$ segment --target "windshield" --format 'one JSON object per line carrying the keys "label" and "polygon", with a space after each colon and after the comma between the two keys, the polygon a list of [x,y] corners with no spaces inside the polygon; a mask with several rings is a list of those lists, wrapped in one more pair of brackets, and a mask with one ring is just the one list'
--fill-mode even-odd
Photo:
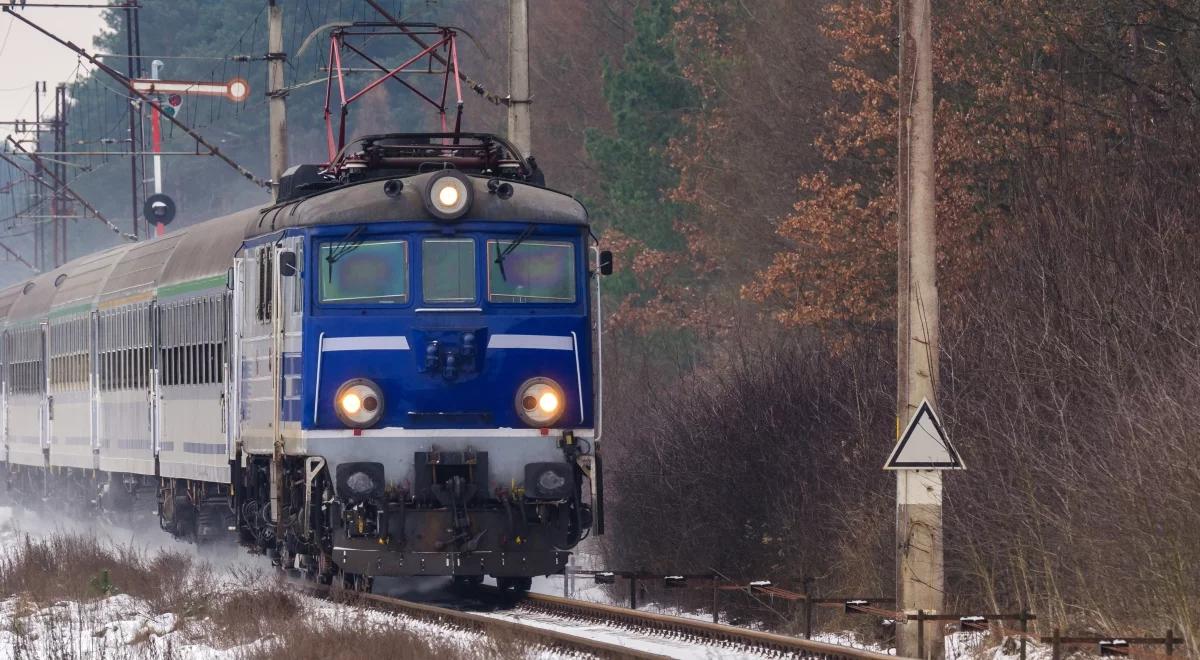
{"label": "windshield", "polygon": [[476,298],[475,243],[473,239],[428,239],[422,241],[422,268],[423,298],[424,302],[446,303],[451,302],[473,302]]}
{"label": "windshield", "polygon": [[408,241],[392,240],[386,241],[363,242],[352,250],[339,249],[341,241],[321,243],[320,248],[320,286],[321,302],[328,303],[378,302],[391,303],[406,303],[408,299]]}
{"label": "windshield", "polygon": [[575,273],[573,244],[566,242],[551,242],[523,240],[513,249],[514,240],[508,241],[488,240],[488,255],[504,255],[502,259],[489,259],[488,298],[490,302],[515,303],[569,303],[575,301]]}

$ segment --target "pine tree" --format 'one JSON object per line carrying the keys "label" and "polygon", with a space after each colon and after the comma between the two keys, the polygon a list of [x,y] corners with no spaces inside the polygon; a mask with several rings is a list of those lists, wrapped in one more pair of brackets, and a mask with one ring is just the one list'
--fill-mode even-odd
{"label": "pine tree", "polygon": [[674,3],[670,0],[654,0],[638,10],[634,20],[635,33],[619,64],[606,66],[603,74],[605,99],[613,120],[612,132],[591,131],[587,138],[587,150],[597,165],[602,193],[594,208],[599,221],[655,249],[676,250],[683,248],[683,240],[674,227],[683,212],[681,205],[668,199],[665,192],[677,185],[677,176],[664,155],[669,141],[683,130],[682,116],[694,104],[695,92],[681,74],[671,42]]}

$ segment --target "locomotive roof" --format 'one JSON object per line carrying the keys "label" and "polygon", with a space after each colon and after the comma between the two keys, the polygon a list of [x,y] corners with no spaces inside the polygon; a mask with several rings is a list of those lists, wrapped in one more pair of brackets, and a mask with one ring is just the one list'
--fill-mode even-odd
{"label": "locomotive roof", "polygon": [[[399,196],[390,197],[384,193],[385,180],[363,181],[271,206],[252,208],[185,227],[157,239],[118,246],[79,258],[0,291],[0,321],[19,322],[148,300],[166,287],[225,275],[237,251],[245,241],[286,229],[353,223],[358,224],[433,220],[421,200],[432,173],[395,178],[405,183]],[[474,202],[462,221],[532,221],[542,224],[587,226],[587,213],[581,203],[568,195],[515,180],[507,182],[514,187],[512,198],[503,200],[488,191],[488,178],[467,174],[474,192]]]}
{"label": "locomotive roof", "polygon": [[[384,193],[385,179],[361,182],[284,203],[266,210],[247,228],[246,239],[290,227],[301,227],[330,224],[393,222],[398,221],[430,221],[432,217],[424,207],[423,196],[429,181],[437,172],[429,172],[405,177],[395,177],[405,184],[400,194],[393,198]],[[506,181],[514,190],[512,197],[505,200],[487,190],[489,177],[467,175],[473,187],[473,204],[462,220],[483,219],[490,221],[521,221],[534,220],[541,224],[551,224],[584,226],[588,224],[587,212],[579,201],[566,194],[518,181]]]}

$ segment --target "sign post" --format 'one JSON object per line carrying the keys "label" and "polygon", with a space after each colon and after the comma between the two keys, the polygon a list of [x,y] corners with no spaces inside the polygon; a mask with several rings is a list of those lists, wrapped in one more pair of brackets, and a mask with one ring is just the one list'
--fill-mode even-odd
{"label": "sign post", "polygon": [[[941,527],[942,489],[941,470],[965,470],[963,461],[946,434],[940,420],[928,399],[922,399],[884,465],[882,469],[897,472],[898,498],[898,586],[901,590],[897,608],[908,613],[905,603],[935,600],[940,603],[941,592],[924,579],[931,573],[940,577],[942,564],[943,547]],[[915,648],[905,647],[904,656],[924,658],[940,656],[926,648],[925,618],[920,614],[930,612],[917,606],[915,619],[909,612],[909,621],[905,626],[916,626],[916,630],[897,626],[897,645],[904,645],[902,634],[910,634]],[[934,650],[941,647],[941,636],[935,636],[931,641]]]}

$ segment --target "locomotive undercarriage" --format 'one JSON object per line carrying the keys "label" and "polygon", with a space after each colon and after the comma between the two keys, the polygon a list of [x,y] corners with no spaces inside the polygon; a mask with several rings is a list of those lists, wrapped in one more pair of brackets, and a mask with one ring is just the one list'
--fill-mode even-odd
{"label": "locomotive undercarriage", "polygon": [[[427,482],[419,493],[383,486],[381,467],[374,463],[342,464],[331,474],[320,458],[285,457],[281,462],[286,488],[279,502],[278,520],[271,515],[271,458],[252,457],[245,468],[235,472],[237,525],[242,541],[272,556],[278,565],[324,582],[338,580],[356,585],[383,576],[453,576],[464,584],[478,583],[485,576],[494,576],[502,587],[527,590],[532,576],[562,573],[572,548],[592,525],[590,507],[582,502],[579,474],[573,474],[573,485],[565,498],[540,502],[503,488],[486,494],[466,471],[443,471],[444,480]],[[357,495],[349,494],[345,481],[366,474],[379,485]],[[579,471],[574,465],[563,464],[564,468]]]}

